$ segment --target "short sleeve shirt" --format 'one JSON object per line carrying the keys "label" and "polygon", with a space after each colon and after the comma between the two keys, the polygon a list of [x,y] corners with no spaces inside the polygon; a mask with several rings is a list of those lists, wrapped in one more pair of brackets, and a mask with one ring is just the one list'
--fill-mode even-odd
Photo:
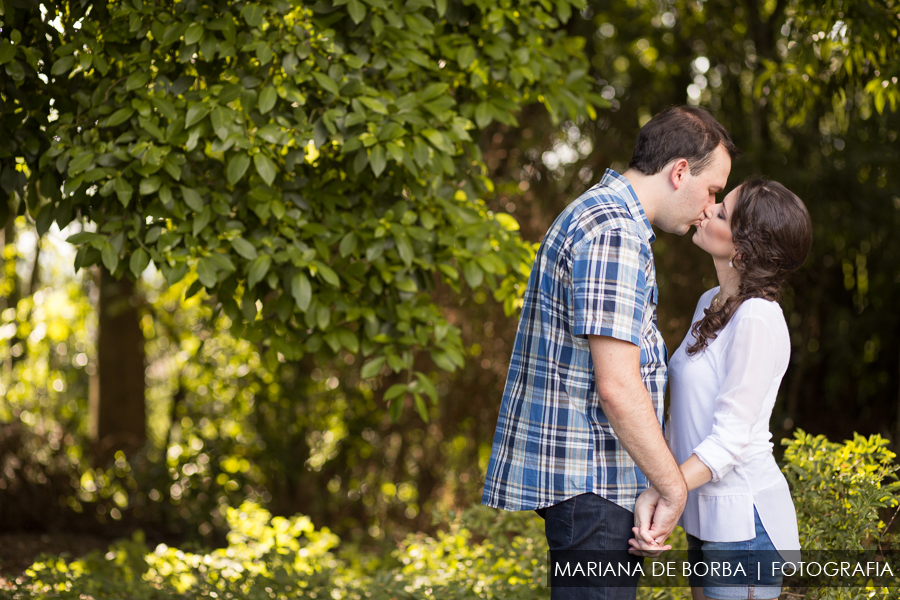
{"label": "short sleeve shirt", "polygon": [[600,182],[577,199],[560,214],[542,240],[528,283],[491,452],[482,503],[507,510],[529,510],[551,506],[583,493],[593,492],[631,511],[638,495],[650,484],[619,442],[599,404],[588,340],[589,335],[607,336],[633,343],[640,348],[640,373],[662,425],[666,374],[666,349],[657,325],[656,309],[658,294],[651,244],[656,236],[628,180],[609,169]]}

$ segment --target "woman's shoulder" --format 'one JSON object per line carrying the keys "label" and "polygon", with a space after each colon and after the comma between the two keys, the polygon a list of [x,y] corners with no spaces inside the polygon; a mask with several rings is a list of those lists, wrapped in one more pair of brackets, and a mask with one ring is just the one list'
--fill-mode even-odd
{"label": "woman's shoulder", "polygon": [[778,302],[767,300],[763,298],[751,298],[744,301],[737,309],[732,317],[732,321],[735,325],[739,322],[746,320],[750,320],[763,321],[771,330],[779,332],[787,332],[787,325],[782,308]]}
{"label": "woman's shoulder", "polygon": [[755,297],[744,300],[734,313],[735,318],[739,317],[744,318],[753,317],[770,318],[777,317],[784,320],[783,310],[778,302],[773,301],[762,298]]}

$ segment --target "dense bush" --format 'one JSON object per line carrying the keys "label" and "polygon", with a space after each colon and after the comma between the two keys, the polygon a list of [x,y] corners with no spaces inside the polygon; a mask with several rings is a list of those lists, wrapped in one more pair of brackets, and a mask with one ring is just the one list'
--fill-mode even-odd
{"label": "dense bush", "polygon": [[[339,538],[326,529],[316,530],[307,516],[275,517],[258,505],[250,502],[227,510],[228,546],[210,551],[189,552],[161,545],[149,551],[141,535],[113,544],[107,553],[98,552],[71,562],[58,557],[42,557],[8,592],[15,598],[104,598],[125,597],[137,600],[160,598],[373,598],[546,598],[546,546],[540,519],[530,513],[506,513],[479,506],[459,515],[447,515],[435,537],[417,533],[407,536],[389,557],[343,550]],[[894,481],[897,467],[881,436],[862,437],[840,444],[799,431],[787,445],[784,470],[793,486],[804,548],[851,549],[893,548],[895,536],[888,533],[881,510],[898,508],[900,484]],[[888,588],[849,589],[789,590],[795,596],[826,599],[879,598],[897,597],[896,591]],[[687,590],[679,588],[639,588],[641,600],[689,597]],[[683,545],[683,536],[678,536],[675,545]]]}

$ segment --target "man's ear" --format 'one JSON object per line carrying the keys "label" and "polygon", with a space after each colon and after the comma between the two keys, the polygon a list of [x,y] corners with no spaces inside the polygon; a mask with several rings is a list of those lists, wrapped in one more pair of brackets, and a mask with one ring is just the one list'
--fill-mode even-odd
{"label": "man's ear", "polygon": [[670,184],[672,185],[675,190],[679,189],[684,182],[686,177],[690,173],[688,161],[683,158],[674,161],[671,165],[669,173]]}

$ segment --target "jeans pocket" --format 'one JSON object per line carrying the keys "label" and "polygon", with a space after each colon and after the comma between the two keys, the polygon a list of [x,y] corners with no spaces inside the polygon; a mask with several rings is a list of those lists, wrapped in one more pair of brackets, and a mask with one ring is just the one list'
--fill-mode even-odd
{"label": "jeans pocket", "polygon": [[550,550],[565,548],[571,545],[574,532],[574,518],[576,497],[547,508],[545,514],[545,532]]}

